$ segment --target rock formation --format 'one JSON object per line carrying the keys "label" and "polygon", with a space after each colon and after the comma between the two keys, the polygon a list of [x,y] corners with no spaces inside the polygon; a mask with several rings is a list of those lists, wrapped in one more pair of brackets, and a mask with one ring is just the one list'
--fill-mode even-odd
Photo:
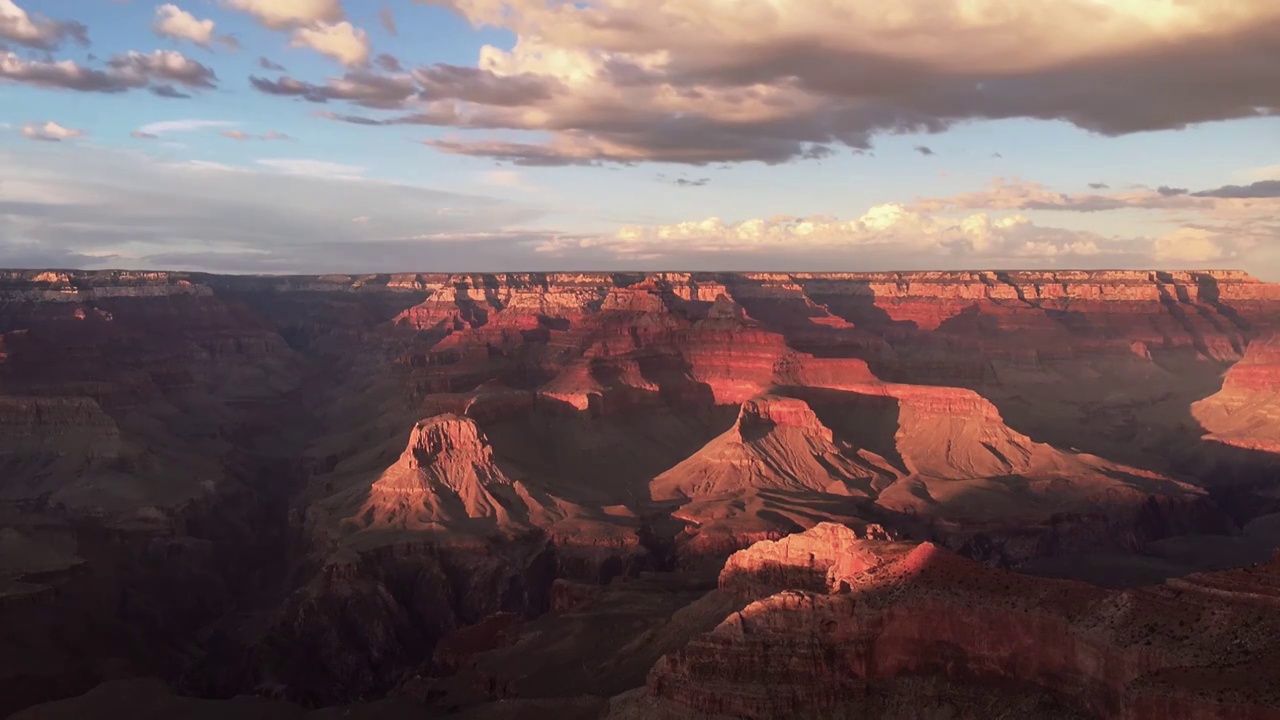
{"label": "rock formation", "polygon": [[[995,602],[1006,579],[1021,609],[1037,593],[1158,610],[1165,596],[1218,597],[1222,587],[1197,578],[1125,594],[973,569],[972,562],[1059,576],[1107,566],[1124,586],[1241,565],[1280,544],[1274,372],[1280,288],[1237,272],[665,273],[400,274],[254,277],[158,272],[0,271],[0,699],[0,712],[82,693],[107,678],[157,675],[181,694],[220,698],[251,692],[319,706],[396,693],[436,709],[505,700],[535,691],[519,677],[598,679],[595,692],[612,694],[741,602],[796,653],[777,679],[808,703],[827,650],[863,669],[884,643],[883,669],[916,667],[903,638],[940,651],[948,666],[1005,675],[1010,652],[1027,671],[1006,695],[1023,714],[1124,712],[1151,717],[1184,700],[1223,707],[1213,664],[1152,665],[1130,640],[1080,626],[1106,618],[1054,604],[1018,633],[1118,667],[1115,673],[1021,658],[1022,644],[995,645],[974,665],[973,628],[997,629],[995,612],[942,622],[933,641],[923,612]],[[931,672],[911,679],[899,673],[832,685],[823,703],[853,694],[886,713],[914,692],[964,705],[991,695],[958,675]],[[932,605],[907,605],[900,635],[878,635],[888,600],[841,605],[834,626],[804,624],[854,595],[859,578],[877,578],[867,598],[928,587]],[[698,701],[697,671],[671,669],[660,701],[774,712],[776,696]],[[731,558],[720,589],[671,587],[761,539],[764,565]],[[930,584],[934,567],[997,581],[988,595],[948,595]],[[496,613],[516,628],[471,654],[455,652],[473,625],[482,636]],[[713,673],[699,640],[680,658]],[[635,631],[619,649],[607,617]],[[559,631],[585,634],[565,647],[549,642]],[[556,658],[533,668],[520,651]]]}
{"label": "rock formation", "polygon": [[[894,705],[899,679],[932,676],[986,690],[986,706],[951,708],[963,717],[1011,710],[1018,686],[1053,699],[1063,711],[1090,717],[1160,718],[1176,707],[1179,718],[1280,717],[1280,678],[1276,668],[1280,559],[1251,568],[1191,577],[1140,590],[1114,592],[1079,583],[1032,578],[985,567],[927,543],[916,545],[863,540],[846,528],[824,525],[778,542],[763,542],[732,557],[721,578],[722,587],[755,600],[710,632],[660,660],[651,671],[642,704],[647,717],[882,717],[876,713]],[[923,709],[939,699],[919,694],[911,699]]]}
{"label": "rock formation", "polygon": [[1223,444],[1246,449],[1280,454],[1280,333],[1257,339],[1250,343],[1242,359],[1227,371],[1219,392],[1195,404],[1191,410],[1206,432],[1206,438]]}

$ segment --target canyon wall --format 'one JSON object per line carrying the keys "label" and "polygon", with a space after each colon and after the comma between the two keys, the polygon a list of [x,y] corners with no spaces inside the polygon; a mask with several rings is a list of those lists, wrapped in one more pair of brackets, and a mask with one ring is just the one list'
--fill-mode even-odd
{"label": "canyon wall", "polygon": [[[1274,334],[1280,330],[1280,288],[1234,272],[673,273],[405,274],[263,278],[158,272],[0,271],[0,601],[5,602],[0,688],[13,707],[79,692],[111,674],[156,674],[184,692],[215,697],[253,691],[315,704],[390,693],[424,672],[440,639],[500,611],[531,620],[553,608],[557,578],[594,586],[649,571],[713,567],[736,550],[833,522],[856,529],[861,542],[926,541],[979,561],[1013,568],[1091,553],[1143,554],[1158,540],[1205,536],[1252,542],[1242,529],[1276,511]],[[1161,706],[1157,696],[1080,686],[1081,708]],[[812,595],[776,601],[807,607],[845,597],[811,578],[794,582]],[[1078,642],[1052,617],[1027,629],[1028,637]],[[81,627],[91,638],[79,645],[52,627]],[[793,574],[785,558],[776,563],[786,591]],[[893,626],[905,634],[921,616],[907,614]],[[969,641],[957,627],[947,645]],[[840,632],[871,633],[856,622]]]}

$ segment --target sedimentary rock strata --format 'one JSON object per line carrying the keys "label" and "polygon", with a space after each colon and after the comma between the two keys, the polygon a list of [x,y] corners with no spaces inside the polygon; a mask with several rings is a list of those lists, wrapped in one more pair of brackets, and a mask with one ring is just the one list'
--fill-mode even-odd
{"label": "sedimentary rock strata", "polygon": [[[518,655],[490,646],[486,662],[431,664],[439,646],[496,614],[599,634],[605,625],[570,614],[655,606],[627,651],[593,665],[616,683],[638,676],[637,663],[679,649],[712,609],[740,600],[797,655],[777,677],[742,669],[740,679],[777,680],[798,701],[833,707],[854,696],[883,711],[914,690],[959,707],[979,697],[956,675],[908,678],[910,642],[968,648],[977,626],[998,630],[996,612],[930,629],[924,613],[999,595],[946,595],[937,572],[1008,581],[1019,606],[1053,591],[1089,607],[1037,616],[1009,643],[963,653],[947,665],[1000,675],[1015,655],[1027,670],[1006,697],[1027,713],[1155,715],[1172,707],[1263,708],[1210,664],[1154,665],[1117,629],[1081,631],[1107,602],[1157,609],[1163,598],[1249,596],[1197,577],[1128,595],[984,572],[970,561],[1031,571],[1102,558],[1162,579],[1265,555],[1277,534],[1275,345],[1280,323],[1280,287],[1235,272],[671,273],[402,274],[256,277],[150,272],[0,271],[0,551],[0,582],[8,611],[0,619],[0,711],[83,692],[105,677],[157,675],[186,695],[258,693],[319,705],[438,687],[465,688],[466,703],[494,701],[526,668]],[[696,641],[685,656],[701,670],[670,671],[660,702],[765,712],[794,707],[765,692],[750,699],[699,700],[697,673],[715,670]],[[652,583],[644,592],[595,593],[643,573],[700,572],[759,540],[760,568],[734,555],[714,596]],[[1066,645],[1116,671],[1104,674],[1019,656],[1028,637]],[[869,673],[813,689],[828,649]],[[834,645],[813,620],[849,599],[870,577],[869,600],[836,621]],[[929,599],[897,610],[885,599],[895,586]],[[561,653],[533,635],[514,633],[512,645]],[[705,642],[735,654],[738,629]],[[866,642],[886,650],[872,673]]]}
{"label": "sedimentary rock strata", "polygon": [[1176,705],[1180,718],[1280,717],[1280,677],[1274,664],[1280,560],[1242,570],[1196,576],[1145,589],[1117,593],[1079,583],[1032,578],[985,567],[927,543],[913,546],[860,539],[847,528],[826,525],[777,542],[763,542],[732,557],[721,578],[722,588],[754,598],[753,602],[681,650],[664,657],[650,673],[645,701],[649,717],[859,717],[858,704],[901,677],[937,675],[989,690],[988,712],[1002,711],[1001,688],[1022,685],[1055,697],[1067,708],[1091,717],[1155,718]]}

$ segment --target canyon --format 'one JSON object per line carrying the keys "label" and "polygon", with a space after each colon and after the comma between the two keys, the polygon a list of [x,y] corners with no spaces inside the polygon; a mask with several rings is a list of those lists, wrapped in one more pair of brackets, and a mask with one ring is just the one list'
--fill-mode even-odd
{"label": "canyon", "polygon": [[567,273],[227,276],[179,272],[0,270],[0,714],[22,718],[129,717],[674,717],[1280,717],[1280,627],[1280,287],[1235,271],[1054,271],[871,273]]}

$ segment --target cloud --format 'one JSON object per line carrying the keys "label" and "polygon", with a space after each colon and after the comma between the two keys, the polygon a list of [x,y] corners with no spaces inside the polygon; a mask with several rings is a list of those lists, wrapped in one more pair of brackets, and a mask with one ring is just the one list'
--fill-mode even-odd
{"label": "cloud", "polygon": [[[562,163],[580,163],[579,141],[598,149],[599,162],[663,161],[696,164],[743,161],[774,163],[828,155],[837,150],[867,151],[878,135],[939,132],[964,121],[1017,118],[1063,121],[1104,136],[1182,127],[1197,123],[1280,114],[1280,4],[1267,0],[1240,0],[1224,11],[1217,0],[1130,0],[1105,4],[1090,0],[976,0],[962,3],[904,0],[887,5],[853,0],[792,0],[744,6],[730,2],[654,3],[644,0],[433,0],[458,12],[474,25],[506,30],[517,38],[508,49],[484,46],[474,67],[433,66],[420,72],[424,98],[410,112],[434,118],[455,118],[454,127],[540,132],[550,137],[522,155],[550,163],[550,156],[568,152]],[[466,147],[467,154],[506,156],[510,146],[483,138]]]}
{"label": "cloud", "polygon": [[690,179],[681,177],[674,180],[673,184],[683,187],[702,187],[707,185],[711,182],[711,178],[706,178]]}
{"label": "cloud", "polygon": [[1189,264],[1203,266],[1207,264],[1239,259],[1245,251],[1253,248],[1253,241],[1248,238],[1232,237],[1216,229],[1203,227],[1184,227],[1155,240],[1153,254],[1156,260],[1161,263]]}
{"label": "cloud", "polygon": [[363,167],[306,158],[268,158],[258,160],[256,164],[282,173],[315,177],[362,179],[365,171]]}
{"label": "cloud", "polygon": [[370,46],[367,34],[363,29],[354,27],[351,23],[344,21],[332,24],[322,23],[296,29],[292,34],[290,44],[294,47],[305,47],[335,59],[347,66],[364,66],[369,62]]}
{"label": "cloud", "polygon": [[180,91],[173,86],[168,84],[153,85],[149,89],[151,93],[159,97],[174,99],[190,99],[192,95]]}
{"label": "cloud", "polygon": [[1263,198],[1280,198],[1280,180],[1261,180],[1245,186],[1233,185],[1193,193],[1193,197],[1226,198],[1248,199]]}
{"label": "cloud", "polygon": [[[547,231],[520,231],[519,226],[540,217],[540,210],[496,199],[447,192],[350,176],[352,168],[305,164],[294,158],[249,167],[165,162],[142,153],[113,151],[81,146],[70,152],[0,149],[0,266],[183,268],[243,272],[366,272],[502,266],[514,256],[534,257],[532,247],[546,239]],[[353,224],[353,216],[370,220]]]}
{"label": "cloud", "polygon": [[23,136],[29,139],[43,141],[56,142],[85,135],[83,130],[67,128],[53,121],[49,121],[42,124],[33,123],[22,126],[20,131]]}
{"label": "cloud", "polygon": [[223,5],[231,9],[251,14],[265,27],[276,30],[280,30],[320,23],[337,23],[345,18],[340,0],[223,0]]}
{"label": "cloud", "polygon": [[1056,191],[1037,183],[995,178],[986,189],[943,198],[918,198],[911,208],[924,212],[952,212],[970,210],[1000,210],[1093,213],[1121,210],[1138,210],[1162,213],[1179,222],[1188,215],[1221,221],[1238,222],[1280,222],[1280,182],[1264,181],[1247,186],[1230,186],[1196,192],[1165,186],[1152,189],[1140,185],[1120,192],[1065,193]]}
{"label": "cloud", "polygon": [[394,14],[390,6],[383,6],[378,15],[380,23],[389,35],[394,36],[398,36],[398,29]]}
{"label": "cloud", "polygon": [[211,19],[200,20],[190,13],[173,4],[167,3],[156,7],[153,29],[159,36],[189,41],[206,48],[217,38],[226,44],[230,36],[215,36],[216,23]]}
{"label": "cloud", "polygon": [[250,77],[250,84],[261,92],[269,94],[300,97],[312,102],[322,103],[331,100],[345,100],[365,107],[381,109],[392,109],[402,107],[405,101],[414,95],[417,91],[412,79],[407,76],[396,76],[382,75],[359,70],[346,72],[342,77],[329,77],[324,85],[316,85],[284,76],[275,81],[255,76]]}
{"label": "cloud", "polygon": [[286,68],[282,65],[271,60],[265,57],[260,57],[258,61],[258,66],[262,69],[277,72],[286,72]]}
{"label": "cloud", "polygon": [[937,154],[932,149],[927,146],[919,145],[913,149],[918,153],[924,156],[931,156]]}
{"label": "cloud", "polygon": [[292,136],[274,131],[270,131],[261,135],[256,135],[237,130],[227,130],[219,133],[221,137],[239,141],[261,140],[268,141],[282,141],[293,140]]}
{"label": "cloud", "polygon": [[12,52],[0,52],[0,78],[41,87],[93,92],[121,92],[138,86],[135,78],[124,78],[112,73],[85,67],[68,60],[49,62],[25,59]]}
{"label": "cloud", "polygon": [[148,54],[132,52],[112,56],[105,69],[89,68],[69,60],[49,61],[24,59],[13,52],[0,52],[0,78],[40,87],[89,92],[117,93],[156,85],[158,94],[165,95],[164,86],[175,83],[192,88],[216,88],[216,75],[212,69],[173,50],[158,50]]}
{"label": "cloud", "polygon": [[135,130],[130,133],[130,136],[136,139],[156,139],[160,138],[158,134],[141,130]]}
{"label": "cloud", "polygon": [[403,72],[403,67],[397,58],[386,53],[377,55],[375,59],[375,64],[384,71],[398,73]]}
{"label": "cloud", "polygon": [[444,64],[416,69],[411,73],[422,89],[422,98],[429,100],[457,100],[486,106],[509,107],[519,107],[550,99],[561,86],[557,81],[529,73],[514,75],[500,75],[488,70]]}
{"label": "cloud", "polygon": [[237,125],[234,121],[207,119],[180,119],[178,120],[160,121],[149,123],[138,128],[138,132],[155,136],[172,133],[189,132]]}
{"label": "cloud", "polygon": [[1280,165],[1273,165],[1269,166],[1256,168],[1246,171],[1242,175],[1252,182],[1267,180],[1280,180]]}
{"label": "cloud", "polygon": [[914,266],[949,267],[1044,264],[1080,266],[1116,262],[1116,258],[1141,254],[1141,241],[1113,241],[1091,233],[1040,227],[1021,216],[996,218],[984,213],[960,218],[929,217],[897,203],[875,206],[857,219],[773,217],[730,223],[717,218],[664,225],[627,225],[611,236],[550,240],[539,248],[541,252],[562,257],[581,251],[600,254],[618,261],[639,260],[660,264],[678,262],[680,267],[834,267],[849,267],[849,258],[856,257],[857,267],[882,268]]}
{"label": "cloud", "polygon": [[107,64],[117,73],[126,77],[137,77],[141,85],[153,79],[169,81],[193,88],[216,88],[216,75],[212,69],[174,50],[156,50],[149,54],[144,54],[132,51],[113,57]]}
{"label": "cloud", "polygon": [[1099,190],[1109,189],[1111,187],[1107,184],[1102,182],[1095,182],[1087,184],[1090,189]]}
{"label": "cloud", "polygon": [[57,49],[67,40],[73,40],[83,45],[89,45],[87,28],[79,22],[50,20],[41,16],[29,14],[12,0],[0,0],[0,41],[6,41],[34,49],[49,51]]}

